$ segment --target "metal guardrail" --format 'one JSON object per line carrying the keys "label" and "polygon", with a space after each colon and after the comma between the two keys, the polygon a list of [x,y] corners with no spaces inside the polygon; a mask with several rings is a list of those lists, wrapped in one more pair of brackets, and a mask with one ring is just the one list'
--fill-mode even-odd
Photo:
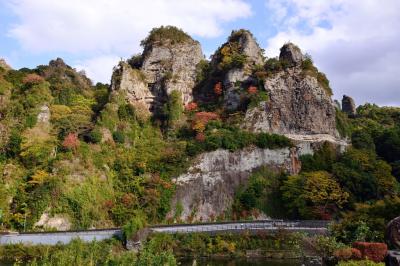
{"label": "metal guardrail", "polygon": [[[300,231],[314,233],[326,233],[329,222],[325,221],[296,221],[274,220],[265,220],[261,221],[250,221],[228,222],[214,223],[192,224],[161,225],[148,227],[152,232],[159,232],[172,234],[177,233],[205,233],[209,234],[229,232],[240,232],[248,230],[252,232],[263,231],[276,231],[282,229],[290,231]],[[0,234],[0,244],[30,243],[35,244],[44,244],[53,245],[59,242],[64,243],[68,243],[75,238],[79,238],[85,241],[101,240],[111,238],[115,236],[122,237],[122,228],[113,228],[111,229],[100,229],[80,231],[67,231],[45,232],[12,233]]]}

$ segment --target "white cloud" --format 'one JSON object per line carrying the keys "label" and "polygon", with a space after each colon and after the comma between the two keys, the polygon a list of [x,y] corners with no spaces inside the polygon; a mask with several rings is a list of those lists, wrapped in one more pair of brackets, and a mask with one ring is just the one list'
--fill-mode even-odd
{"label": "white cloud", "polygon": [[112,70],[114,66],[116,66],[120,59],[120,57],[112,55],[103,55],[105,56],[100,56],[81,61],[77,63],[74,67],[78,70],[84,70],[88,77],[90,77],[94,82],[99,81],[105,83],[110,83]]}
{"label": "white cloud", "polygon": [[[81,65],[88,73],[92,73],[94,79],[104,80],[109,79],[111,73],[108,74],[94,64],[93,62],[110,58],[109,54],[125,57],[141,51],[139,44],[152,28],[162,25],[173,25],[181,28],[191,35],[205,37],[215,37],[221,34],[224,23],[238,19],[247,17],[251,15],[250,5],[241,0],[150,0],[70,0],[66,1],[44,0],[10,0],[9,6],[11,10],[17,17],[17,22],[10,30],[8,34],[19,42],[23,49],[33,54],[50,53],[65,53],[73,55],[81,55],[88,60],[83,60]],[[91,62],[91,66],[85,64]]]}
{"label": "white cloud", "polygon": [[310,53],[320,69],[328,74],[337,99],[343,94],[353,95],[359,105],[365,102],[375,102],[383,105],[388,104],[400,105],[400,67],[398,63],[400,59],[400,20],[398,12],[400,8],[400,2],[396,0],[387,0],[383,2],[376,0],[356,0],[352,1],[338,0],[327,1],[307,0],[268,0],[267,7],[273,15],[273,20],[279,32],[273,38],[269,39],[266,51],[268,56],[275,56],[284,42],[291,41],[299,45],[303,51]]}
{"label": "white cloud", "polygon": [[175,25],[192,34],[204,37],[215,37],[221,33],[221,23],[249,16],[251,13],[250,6],[241,0],[205,0],[201,1],[193,0],[112,0],[73,0],[65,1],[43,0],[12,0],[11,8],[20,20],[9,32],[11,36],[16,38],[25,49],[38,52],[58,51],[75,53],[80,52],[108,52],[112,51],[124,54],[138,49],[139,41],[145,37],[151,28],[162,25]]}

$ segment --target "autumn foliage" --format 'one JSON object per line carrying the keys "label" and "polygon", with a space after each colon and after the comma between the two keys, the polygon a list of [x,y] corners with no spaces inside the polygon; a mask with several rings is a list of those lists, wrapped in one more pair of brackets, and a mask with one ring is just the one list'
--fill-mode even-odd
{"label": "autumn foliage", "polygon": [[214,93],[219,96],[220,95],[222,94],[222,84],[223,83],[219,82],[215,84],[214,87]]}
{"label": "autumn foliage", "polygon": [[67,149],[76,150],[77,147],[79,147],[79,142],[78,135],[75,133],[69,133],[65,138],[62,144],[63,147]]}
{"label": "autumn foliage", "polygon": [[366,258],[375,262],[382,262],[384,259],[386,255],[388,249],[386,244],[384,243],[357,242],[353,243],[353,248],[360,250],[362,257],[362,258]]}
{"label": "autumn foliage", "polygon": [[350,248],[346,247],[348,248],[343,248],[339,249],[334,252],[334,256],[340,261],[345,260],[343,261],[352,260],[360,260],[362,257],[361,251],[355,248]]}
{"label": "autumn foliage", "polygon": [[218,120],[219,118],[219,117],[216,113],[210,112],[196,112],[195,115],[192,125],[192,129],[196,131],[197,132],[203,132],[208,122],[212,120]]}
{"label": "autumn foliage", "polygon": [[258,92],[257,87],[256,87],[252,85],[253,86],[249,86],[247,92],[248,90],[248,93],[252,95],[257,93]]}
{"label": "autumn foliage", "polygon": [[198,107],[197,103],[195,102],[191,102],[189,103],[185,106],[185,110],[188,111],[193,111],[197,109]]}
{"label": "autumn foliage", "polygon": [[44,81],[44,79],[40,76],[36,74],[29,74],[24,77],[22,82],[25,84],[32,85],[38,84]]}

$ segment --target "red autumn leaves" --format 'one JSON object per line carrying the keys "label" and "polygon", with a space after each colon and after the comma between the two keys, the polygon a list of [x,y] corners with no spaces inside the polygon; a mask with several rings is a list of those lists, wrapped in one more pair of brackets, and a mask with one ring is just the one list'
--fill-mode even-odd
{"label": "red autumn leaves", "polygon": [[65,138],[62,144],[63,147],[67,149],[69,149],[75,151],[79,146],[79,141],[77,133],[69,133]]}

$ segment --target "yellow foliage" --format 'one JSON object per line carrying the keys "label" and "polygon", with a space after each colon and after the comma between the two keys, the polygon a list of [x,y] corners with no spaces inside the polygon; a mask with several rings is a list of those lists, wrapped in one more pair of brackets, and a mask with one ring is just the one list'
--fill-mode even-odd
{"label": "yellow foliage", "polygon": [[28,183],[38,185],[42,184],[48,179],[50,175],[45,171],[41,170],[37,170],[35,173],[28,182]]}
{"label": "yellow foliage", "polygon": [[306,179],[305,181],[304,194],[305,199],[310,201],[315,204],[319,204],[324,205],[328,203],[335,203],[338,207],[342,207],[343,204],[346,203],[349,196],[349,194],[341,189],[340,185],[333,179],[329,173],[322,171],[318,171],[314,172],[306,173],[304,175]]}

